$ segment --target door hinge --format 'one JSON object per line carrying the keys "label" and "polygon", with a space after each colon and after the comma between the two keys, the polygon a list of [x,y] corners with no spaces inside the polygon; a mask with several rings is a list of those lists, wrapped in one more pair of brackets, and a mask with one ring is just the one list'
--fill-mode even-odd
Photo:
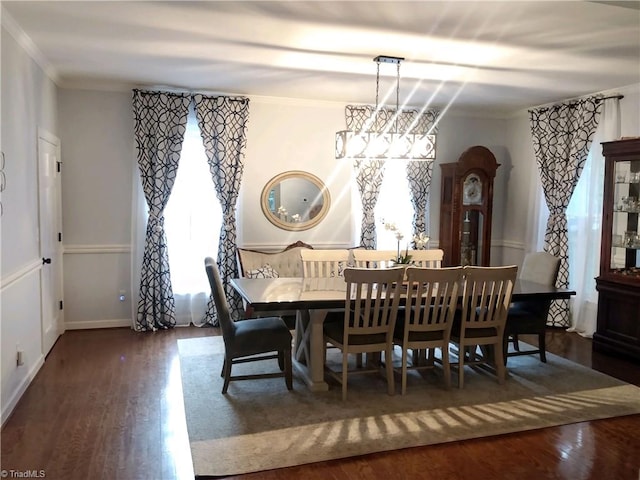
{"label": "door hinge", "polygon": [[61,242],[62,242],[62,233],[60,232],[58,232],[58,241]]}
{"label": "door hinge", "polygon": [[59,309],[62,310],[63,310],[63,302],[61,299],[59,302]]}
{"label": "door hinge", "polygon": [[61,166],[62,162],[58,161],[56,163],[57,168],[57,172],[60,173],[61,171]]}

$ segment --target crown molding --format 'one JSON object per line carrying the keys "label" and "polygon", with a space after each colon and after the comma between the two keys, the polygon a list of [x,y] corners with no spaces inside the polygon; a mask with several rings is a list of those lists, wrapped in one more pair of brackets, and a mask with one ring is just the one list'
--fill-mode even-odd
{"label": "crown molding", "polygon": [[13,17],[7,11],[4,6],[0,6],[0,10],[1,24],[7,31],[35,62],[54,83],[59,84],[60,79],[58,74],[53,66],[33,41],[24,31]]}

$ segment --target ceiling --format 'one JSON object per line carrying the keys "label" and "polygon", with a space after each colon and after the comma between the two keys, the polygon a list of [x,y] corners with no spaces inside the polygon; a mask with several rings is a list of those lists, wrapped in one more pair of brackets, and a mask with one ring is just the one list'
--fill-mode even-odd
{"label": "ceiling", "polygon": [[[2,22],[61,87],[118,90],[136,87],[160,87],[203,92],[318,100],[346,103],[376,103],[376,55],[406,57],[401,64],[400,103],[488,114],[508,114],[521,109],[640,83],[640,2],[516,1],[415,1],[411,2],[351,1],[200,1],[138,2],[116,1],[2,1]],[[380,102],[395,105],[395,64],[380,64]],[[382,100],[389,91],[391,100]]]}

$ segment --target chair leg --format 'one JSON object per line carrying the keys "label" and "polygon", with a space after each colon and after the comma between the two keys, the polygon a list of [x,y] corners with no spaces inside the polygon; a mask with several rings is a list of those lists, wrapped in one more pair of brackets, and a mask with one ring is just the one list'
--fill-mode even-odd
{"label": "chair leg", "polygon": [[278,365],[280,370],[283,371],[285,370],[285,353],[282,351],[278,351]]}
{"label": "chair leg", "polygon": [[386,349],[385,354],[385,362],[387,379],[388,387],[388,395],[395,395],[395,384],[393,372],[393,368],[392,357],[393,348],[392,346]]}
{"label": "chair leg", "polygon": [[499,384],[504,384],[506,380],[506,369],[505,360],[503,356],[502,342],[493,346],[494,358],[495,365],[497,373],[498,379]]}
{"label": "chair leg", "polygon": [[503,357],[503,361],[506,367],[508,356],[508,350],[509,336],[505,334],[503,340],[502,347]]}
{"label": "chair leg", "polygon": [[451,388],[451,373],[449,357],[449,352],[448,345],[441,348],[442,355],[442,361],[444,376],[445,386],[447,390]]}
{"label": "chair leg", "polygon": [[542,362],[546,363],[546,339],[545,332],[543,332],[539,334],[539,350],[540,358]]}
{"label": "chair leg", "polygon": [[520,351],[519,346],[519,341],[518,336],[517,334],[513,334],[512,337],[513,346],[514,350],[518,352]]}
{"label": "chair leg", "polygon": [[226,394],[230,380],[231,374],[232,360],[230,359],[225,359],[224,364],[224,382],[222,390],[222,394]]}
{"label": "chair leg", "polygon": [[348,354],[343,351],[342,374],[342,400],[346,402],[347,396],[347,381],[348,359]]}
{"label": "chair leg", "polygon": [[[407,349],[402,345],[402,354],[401,377],[401,394],[404,395],[406,394],[407,372]],[[412,363],[416,365],[416,358],[414,355]],[[418,354],[416,350],[414,350],[414,354]]]}
{"label": "chair leg", "polygon": [[288,391],[293,389],[292,380],[292,353],[290,349],[284,351],[284,364],[285,380]]}
{"label": "chair leg", "polygon": [[225,377],[224,376],[226,365],[226,358],[225,360],[224,358],[223,363],[220,375],[221,377]]}
{"label": "chair leg", "polygon": [[459,346],[458,365],[458,386],[461,390],[464,385],[464,361],[466,353],[466,347]]}

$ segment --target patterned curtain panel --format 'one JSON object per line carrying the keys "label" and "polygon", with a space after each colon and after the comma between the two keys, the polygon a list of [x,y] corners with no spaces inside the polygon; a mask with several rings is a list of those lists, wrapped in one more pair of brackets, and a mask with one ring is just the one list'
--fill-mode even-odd
{"label": "patterned curtain panel", "polygon": [[[230,279],[238,276],[236,256],[237,241],[235,212],[244,167],[243,160],[244,150],[246,146],[246,128],[249,112],[249,99],[242,97],[210,97],[197,94],[194,98],[197,118],[217,196],[222,208],[223,217],[217,259],[221,277],[229,303],[232,317],[234,320],[244,317],[241,299],[230,284]],[[206,322],[215,326],[219,325],[212,298],[210,298],[207,307]]]}
{"label": "patterned curtain panel", "polygon": [[[429,213],[428,209],[430,196],[430,188],[434,161],[408,161],[406,167],[406,171],[413,209],[413,219],[412,224],[413,228],[412,237],[421,233],[430,234],[428,227],[430,223]],[[414,129],[415,133],[426,134],[430,133],[437,136],[437,122],[439,111],[431,110],[425,112],[418,117],[420,121],[417,124],[417,130]]]}
{"label": "patterned curtain panel", "polygon": [[[587,158],[588,152],[597,127],[602,107],[602,96],[595,96],[553,106],[530,110],[530,121],[534,150],[540,174],[543,191],[550,214],[547,222],[544,250],[560,258],[561,262],[557,283],[558,287],[568,287],[569,279],[568,235],[566,210]],[[551,326],[570,327],[569,300],[557,300],[552,303],[547,323]]]}
{"label": "patterned curtain panel", "polygon": [[140,290],[137,315],[134,327],[136,331],[143,331],[169,328],[175,326],[175,303],[171,283],[163,213],[174,183],[187,122],[188,108],[191,101],[191,95],[133,90],[133,106],[137,157],[142,185],[148,208],[148,216],[145,245],[141,270]]}
{"label": "patterned curtain panel", "polygon": [[[365,105],[348,105],[345,110],[346,128],[352,131],[363,131],[380,133],[397,128],[398,132],[421,133],[434,132],[438,111],[429,111],[422,113],[414,109],[403,109],[397,119],[395,119],[395,109],[387,108],[382,108],[376,113],[375,106]],[[376,249],[375,208],[384,176],[385,161],[377,159],[364,159],[355,161],[356,180],[361,198],[363,212],[360,244],[370,249]],[[407,169],[407,176],[410,186],[414,211],[414,233],[425,232],[425,223],[432,167],[431,162],[408,162]]]}
{"label": "patterned curtain panel", "polygon": [[375,221],[375,207],[378,199],[384,172],[384,161],[372,159],[359,159],[354,161],[354,166],[356,173],[356,181],[360,195],[363,213],[362,220],[360,245],[368,249],[376,249],[377,243],[377,239]]}

